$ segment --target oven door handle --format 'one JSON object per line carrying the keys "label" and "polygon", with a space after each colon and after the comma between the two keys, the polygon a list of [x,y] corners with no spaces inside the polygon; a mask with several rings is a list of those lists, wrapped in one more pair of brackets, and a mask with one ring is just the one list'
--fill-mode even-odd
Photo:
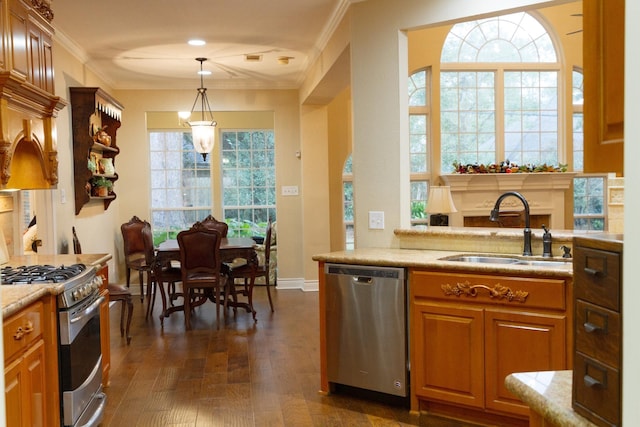
{"label": "oven door handle", "polygon": [[100,309],[100,305],[104,302],[105,298],[104,296],[99,296],[95,301],[81,311],[76,312],[64,311],[60,313],[60,343],[63,345],[68,345],[72,343],[76,337],[88,322],[90,322],[97,314],[99,317]]}
{"label": "oven door handle", "polygon": [[94,302],[80,313],[76,313],[70,321],[72,325],[78,322],[84,321],[86,323],[87,320],[91,318],[94,312],[99,311],[101,305],[104,301],[104,296],[99,296]]}

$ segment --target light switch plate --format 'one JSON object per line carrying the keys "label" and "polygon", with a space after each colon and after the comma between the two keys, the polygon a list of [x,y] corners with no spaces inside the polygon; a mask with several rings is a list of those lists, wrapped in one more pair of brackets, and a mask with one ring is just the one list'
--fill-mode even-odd
{"label": "light switch plate", "polygon": [[369,211],[369,229],[384,229],[384,212],[382,211]]}
{"label": "light switch plate", "polygon": [[295,196],[299,195],[298,186],[282,186],[281,188],[281,192],[282,196]]}

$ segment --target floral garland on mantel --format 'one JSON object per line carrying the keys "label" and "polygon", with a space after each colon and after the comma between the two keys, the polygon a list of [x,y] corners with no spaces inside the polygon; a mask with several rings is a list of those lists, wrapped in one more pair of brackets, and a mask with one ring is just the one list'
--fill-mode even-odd
{"label": "floral garland on mantel", "polygon": [[534,165],[530,164],[526,165],[518,165],[507,160],[495,165],[495,163],[487,165],[483,164],[462,164],[456,161],[453,164],[455,174],[475,174],[498,173],[529,173],[552,172],[567,172],[567,164],[560,164],[557,166],[544,164],[540,165]]}

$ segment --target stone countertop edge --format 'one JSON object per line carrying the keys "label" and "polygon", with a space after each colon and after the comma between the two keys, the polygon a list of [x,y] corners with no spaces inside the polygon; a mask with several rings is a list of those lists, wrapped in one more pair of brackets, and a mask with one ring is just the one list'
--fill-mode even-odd
{"label": "stone countertop edge", "polygon": [[[488,274],[501,274],[530,276],[554,278],[569,278],[573,277],[571,260],[564,259],[560,257],[544,258],[544,260],[563,261],[568,261],[566,267],[550,267],[544,268],[537,266],[509,264],[474,263],[469,262],[449,261],[443,258],[474,253],[466,252],[430,250],[420,249],[367,248],[366,248],[361,249],[349,250],[313,255],[312,260],[325,262],[358,265],[421,268],[427,268],[431,270],[449,271],[453,270],[461,272]],[[543,260],[542,257],[521,257],[528,260]],[[517,255],[508,255],[516,257],[521,258]]]}
{"label": "stone countertop edge", "polygon": [[[58,295],[64,288],[64,284],[55,284],[25,285],[2,285],[0,288],[0,304],[2,308],[2,315],[4,319],[48,294]],[[113,257],[109,254],[81,254],[75,255],[71,254],[53,255],[35,255],[30,255],[11,257],[7,265],[11,266],[32,265],[58,265],[80,263],[91,266],[98,266],[103,265]]]}
{"label": "stone countertop edge", "polygon": [[569,370],[562,371],[549,371],[514,373],[507,376],[505,380],[505,387],[529,406],[530,410],[538,414],[546,421],[554,425],[572,427],[595,427],[595,425],[572,410],[572,379],[573,371]]}

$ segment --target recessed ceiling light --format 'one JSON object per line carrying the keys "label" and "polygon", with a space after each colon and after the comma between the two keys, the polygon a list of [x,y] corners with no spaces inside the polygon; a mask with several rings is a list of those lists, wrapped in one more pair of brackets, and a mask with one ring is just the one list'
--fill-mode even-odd
{"label": "recessed ceiling light", "polygon": [[202,46],[206,44],[207,43],[203,40],[199,39],[190,39],[192,40],[188,40],[188,44],[192,46]]}

